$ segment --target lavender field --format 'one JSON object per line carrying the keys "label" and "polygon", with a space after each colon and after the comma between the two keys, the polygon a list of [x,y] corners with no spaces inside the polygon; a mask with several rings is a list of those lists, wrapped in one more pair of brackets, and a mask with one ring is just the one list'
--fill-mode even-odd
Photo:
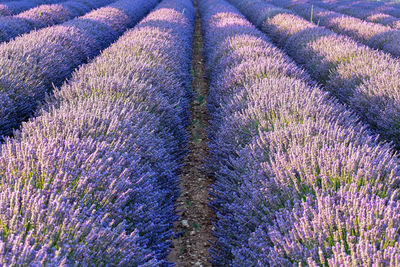
{"label": "lavender field", "polygon": [[400,4],[394,1],[340,0],[0,0],[0,266],[361,266],[400,266]]}

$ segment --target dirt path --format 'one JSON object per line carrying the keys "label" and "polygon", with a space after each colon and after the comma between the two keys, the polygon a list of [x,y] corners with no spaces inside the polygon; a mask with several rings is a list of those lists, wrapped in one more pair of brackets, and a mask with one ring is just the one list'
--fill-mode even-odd
{"label": "dirt path", "polygon": [[211,234],[212,220],[215,216],[214,212],[207,206],[209,187],[213,181],[201,170],[204,163],[204,159],[208,154],[208,148],[206,144],[208,140],[206,128],[208,125],[208,120],[206,100],[208,93],[208,86],[205,76],[204,58],[202,53],[203,49],[203,43],[200,18],[197,6],[197,0],[195,0],[196,14],[195,30],[194,34],[192,72],[193,78],[193,82],[192,86],[195,93],[194,101],[191,104],[191,118],[192,124],[187,128],[191,135],[189,143],[190,152],[187,157],[182,171],[181,182],[180,186],[182,190],[178,203],[180,206],[181,214],[181,220],[175,224],[175,231],[184,233],[178,238],[173,241],[172,250],[169,256],[169,260],[176,263],[178,267],[183,266],[211,266],[209,253],[210,241],[214,239]]}

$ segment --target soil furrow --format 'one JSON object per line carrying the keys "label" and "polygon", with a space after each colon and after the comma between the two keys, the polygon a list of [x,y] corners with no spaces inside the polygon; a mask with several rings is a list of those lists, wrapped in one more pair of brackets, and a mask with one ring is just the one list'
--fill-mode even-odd
{"label": "soil furrow", "polygon": [[175,225],[175,232],[183,232],[178,238],[173,240],[172,250],[168,260],[175,263],[179,266],[211,266],[209,253],[210,243],[213,239],[211,232],[212,228],[212,221],[215,215],[211,208],[208,207],[209,193],[209,189],[212,181],[203,170],[204,160],[208,153],[208,146],[207,148],[208,136],[207,132],[208,122],[207,105],[208,85],[205,75],[205,69],[203,53],[203,41],[201,27],[201,23],[196,0],[195,0],[196,16],[193,47],[193,54],[192,69],[193,81],[192,85],[195,95],[191,105],[191,125],[187,128],[190,133],[189,148],[190,152],[187,156],[182,172],[180,184],[182,190],[178,202],[181,219]]}

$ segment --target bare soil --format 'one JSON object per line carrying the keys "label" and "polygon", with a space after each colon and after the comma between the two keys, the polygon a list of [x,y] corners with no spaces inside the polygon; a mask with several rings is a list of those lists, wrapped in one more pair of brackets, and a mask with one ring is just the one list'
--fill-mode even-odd
{"label": "bare soil", "polygon": [[208,146],[207,148],[208,136],[207,131],[208,121],[207,106],[208,84],[205,76],[205,72],[203,52],[203,41],[201,27],[201,23],[196,0],[195,0],[196,16],[193,49],[193,54],[192,69],[193,81],[192,86],[195,93],[194,99],[191,105],[191,124],[187,129],[190,133],[190,138],[188,146],[190,151],[185,161],[180,181],[181,193],[178,201],[180,217],[180,221],[175,223],[175,232],[182,232],[182,235],[173,240],[172,250],[169,256],[169,261],[176,263],[178,267],[183,266],[211,266],[210,260],[209,249],[214,238],[211,233],[212,227],[212,222],[215,217],[214,211],[208,207],[209,195],[209,188],[212,183],[212,179],[203,171],[204,159],[208,154]]}

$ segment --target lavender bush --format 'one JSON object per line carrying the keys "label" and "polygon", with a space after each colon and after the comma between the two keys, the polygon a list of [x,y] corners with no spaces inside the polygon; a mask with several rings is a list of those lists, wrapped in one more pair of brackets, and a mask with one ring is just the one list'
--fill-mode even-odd
{"label": "lavender bush", "polygon": [[[211,203],[218,217],[215,233],[217,240],[211,251],[214,266],[292,266],[307,265],[360,266],[386,264],[396,265],[400,260],[400,252],[398,188],[400,181],[399,159],[394,155],[389,145],[379,142],[360,121],[358,117],[322,90],[287,56],[271,44],[270,40],[250,23],[232,6],[222,0],[204,0],[199,2],[205,42],[206,65],[210,83],[209,108],[211,114],[209,171],[215,176],[215,183],[211,192],[215,200]],[[262,6],[253,5],[260,13],[253,12],[249,1],[233,1],[239,7],[261,21],[266,17]]]}
{"label": "lavender bush", "polygon": [[384,53],[362,45],[349,38],[335,33],[325,28],[320,27],[296,15],[289,11],[261,1],[234,1],[252,22],[257,24],[263,31],[267,32],[278,45],[285,48],[290,56],[298,63],[305,67],[314,79],[325,85],[324,87],[339,99],[350,107],[366,122],[371,126],[384,138],[391,141],[399,148],[400,142],[400,90],[399,71],[400,61]]}
{"label": "lavender bush", "polygon": [[109,4],[116,1],[110,0],[93,0],[89,1],[77,0],[72,0],[63,3],[50,5],[42,5],[40,6],[14,16],[0,16],[0,42],[5,42],[19,35],[29,32],[33,30],[51,26],[65,22],[76,17],[81,16],[89,12],[93,9]]}
{"label": "lavender bush", "polygon": [[326,1],[322,1],[310,0],[309,3],[342,13],[365,20],[371,22],[377,23],[392,27],[400,30],[400,19],[395,17],[388,14],[383,13],[377,10],[377,3],[379,4],[379,2],[366,2],[355,1],[335,3],[327,3]]}
{"label": "lavender bush", "polygon": [[378,12],[382,12],[382,13],[390,15],[395,17],[400,18],[400,4],[398,3],[384,3],[384,4],[378,7],[377,10]]}
{"label": "lavender bush", "polygon": [[356,1],[352,0],[348,1],[337,1],[321,0],[323,1],[315,0],[310,0],[309,2],[325,8],[348,14],[349,15],[373,22],[380,23],[398,28],[400,24],[399,22],[400,14],[400,5],[397,3],[384,3],[381,1]]}
{"label": "lavender bush", "polygon": [[305,19],[308,20],[312,19],[312,22],[325,27],[339,34],[349,35],[353,39],[373,48],[380,49],[396,57],[400,56],[400,31],[392,29],[391,27],[365,21],[321,8],[310,4],[293,0],[289,1],[273,0],[266,1],[278,6],[290,9]]}
{"label": "lavender bush", "polygon": [[22,121],[31,116],[36,107],[38,102],[43,100],[46,94],[52,91],[54,85],[57,86],[70,76],[73,70],[88,59],[96,55],[120,36],[127,28],[132,26],[137,22],[156,4],[156,0],[149,1],[141,0],[121,0],[110,5],[93,11],[81,17],[71,20],[60,25],[47,28],[24,35],[0,46],[0,136],[10,134],[14,128],[18,127]]}
{"label": "lavender bush", "polygon": [[3,16],[8,16],[16,14],[40,5],[47,4],[55,4],[66,0],[23,0],[21,1],[2,1],[0,4],[0,15]]}
{"label": "lavender bush", "polygon": [[[1,149],[0,160],[0,199],[0,261],[1,265],[94,266],[166,266],[171,265],[165,259],[171,239],[173,222],[176,218],[174,211],[179,171],[184,154],[189,99],[191,95],[190,82],[191,51],[194,17],[194,9],[191,0],[164,0],[157,8],[134,28],[125,34],[91,63],[83,66],[74,73],[73,77],[49,98],[37,117],[26,123],[13,139],[8,139]],[[137,1],[131,8],[146,8]]]}

